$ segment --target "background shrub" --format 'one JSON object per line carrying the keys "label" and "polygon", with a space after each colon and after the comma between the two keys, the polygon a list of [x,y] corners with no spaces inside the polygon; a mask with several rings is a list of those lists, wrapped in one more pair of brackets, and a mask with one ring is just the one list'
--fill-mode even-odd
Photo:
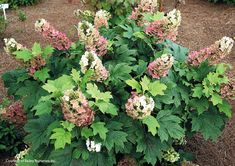
{"label": "background shrub", "polygon": [[214,2],[215,3],[220,2],[224,2],[229,4],[233,4],[234,5],[235,4],[235,0],[210,0],[210,2]]}
{"label": "background shrub", "polygon": [[109,11],[112,15],[116,15],[119,16],[124,15],[131,12],[132,8],[138,0],[122,0],[124,1],[116,0],[111,0],[113,1],[105,0],[89,0],[91,5],[92,5],[98,9],[103,9]]}
{"label": "background shrub", "polygon": [[20,6],[27,6],[35,4],[41,1],[39,0],[0,0],[0,3],[9,3],[11,8],[14,8]]}

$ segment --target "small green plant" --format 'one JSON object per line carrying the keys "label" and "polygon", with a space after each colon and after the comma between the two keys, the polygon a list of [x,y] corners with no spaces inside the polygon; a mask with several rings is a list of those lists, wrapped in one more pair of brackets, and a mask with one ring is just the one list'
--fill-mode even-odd
{"label": "small green plant", "polygon": [[1,17],[0,15],[0,33],[1,37],[2,35],[5,31],[7,27],[7,22],[2,15]]}
{"label": "small green plant", "polygon": [[24,11],[20,10],[18,13],[18,16],[19,20],[23,22],[26,21],[27,17],[26,13]]}

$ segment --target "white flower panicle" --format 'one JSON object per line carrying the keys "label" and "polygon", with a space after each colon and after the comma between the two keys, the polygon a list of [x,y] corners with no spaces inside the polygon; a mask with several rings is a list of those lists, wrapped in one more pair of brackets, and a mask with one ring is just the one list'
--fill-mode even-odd
{"label": "white flower panicle", "polygon": [[181,12],[178,10],[174,9],[168,13],[167,14],[166,19],[167,17],[168,23],[169,28],[178,28],[180,26],[181,22]]}
{"label": "white flower panicle", "polygon": [[131,116],[134,119],[143,119],[148,116],[152,114],[151,113],[153,110],[155,105],[154,100],[150,97],[148,97],[144,95],[139,95],[135,93],[132,93],[132,95],[128,100],[125,106],[126,108],[127,115]]}
{"label": "white flower panicle", "polygon": [[94,143],[96,142],[89,140],[91,139],[87,139],[86,142],[87,150],[91,152],[100,152],[101,150],[101,148],[102,144],[100,143]]}
{"label": "white flower panicle", "polygon": [[87,19],[90,19],[94,17],[94,13],[92,11],[88,10],[83,10],[85,11],[78,9],[74,11],[74,15],[78,17],[82,17],[80,18],[84,19],[88,21]]}
{"label": "white flower panicle", "polygon": [[220,40],[216,42],[219,42],[219,47],[220,51],[224,52],[226,54],[230,54],[233,47],[234,41],[233,39],[226,36],[225,36]]}
{"label": "white flower panicle", "polygon": [[87,41],[87,40],[92,34],[94,30],[94,26],[90,23],[87,21],[81,21],[83,22],[79,22],[77,28],[79,40],[81,40],[83,42]]}
{"label": "white flower panicle", "polygon": [[109,75],[109,73],[103,65],[102,62],[99,58],[96,53],[92,51],[90,52],[86,51],[84,55],[82,57],[79,64],[81,65],[81,72],[84,73],[88,70],[91,69],[95,70],[94,71],[94,80],[100,82],[107,79]]}
{"label": "white flower panicle", "polygon": [[210,63],[210,64],[214,65],[212,64],[217,64],[227,56],[231,53],[233,47],[234,41],[233,39],[225,36],[224,37],[217,41],[212,45],[210,46],[212,50],[209,55],[208,59]]}
{"label": "white flower panicle", "polygon": [[12,55],[13,53],[13,52],[22,50],[24,48],[23,45],[22,45],[17,42],[16,41],[14,38],[8,38],[10,39],[6,38],[4,40],[5,45],[4,49],[6,53]]}
{"label": "white flower panicle", "polygon": [[42,32],[46,24],[47,26],[48,22],[44,19],[40,19],[36,21],[35,24],[35,31],[40,32]]}

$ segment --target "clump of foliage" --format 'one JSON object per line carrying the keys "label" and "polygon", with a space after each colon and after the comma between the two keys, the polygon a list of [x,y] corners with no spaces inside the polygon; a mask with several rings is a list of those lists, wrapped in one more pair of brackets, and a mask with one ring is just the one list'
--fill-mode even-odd
{"label": "clump of foliage", "polygon": [[19,11],[18,12],[18,16],[19,20],[23,22],[27,20],[27,16],[25,12],[21,10]]}
{"label": "clump of foliage", "polygon": [[28,6],[39,3],[41,0],[0,0],[0,3],[8,3],[9,4],[11,8],[17,8],[19,6]]}
{"label": "clump of foliage", "polygon": [[136,3],[139,0],[111,0],[113,1],[105,0],[88,0],[89,4],[94,5],[95,8],[98,9],[103,9],[110,12],[112,15],[117,16],[126,15],[126,14],[131,12],[132,8]]}
{"label": "clump of foliage", "polygon": [[119,25],[112,25],[108,20],[109,16],[106,11],[101,10],[94,15],[88,12],[87,20],[79,22],[77,26],[79,41],[71,42],[65,34],[58,31],[44,19],[38,20],[35,24],[36,31],[43,35],[52,45],[42,48],[39,43],[35,43],[31,49],[26,48],[12,39],[5,39],[6,45],[5,49],[8,54],[25,63],[24,67],[5,73],[2,78],[10,96],[22,100],[27,119],[24,129],[28,133],[24,140],[30,147],[24,157],[57,161],[53,165],[60,166],[71,165],[94,166],[98,165],[107,166],[127,164],[133,165],[166,165],[179,164],[186,158],[183,151],[183,146],[186,142],[185,138],[199,132],[207,139],[215,140],[219,137],[226,122],[231,116],[231,107],[228,100],[234,97],[235,87],[235,81],[225,74],[231,67],[227,64],[221,63],[222,59],[230,53],[234,41],[226,36],[209,47],[200,51],[189,52],[188,49],[173,42],[176,38],[181,19],[180,11],[174,10],[166,14],[157,11],[157,7],[151,5],[154,1],[149,0],[147,4],[143,1],[134,9],[130,17],[121,21]]}
{"label": "clump of foliage", "polygon": [[[1,156],[13,156],[15,155],[25,148],[25,144],[23,143],[23,139],[25,135],[24,131],[21,129],[15,124],[2,117],[2,115],[0,115],[0,152]],[[0,114],[2,113],[1,110],[2,110],[9,105],[11,101],[7,99],[5,100],[3,100],[0,105]]]}
{"label": "clump of foliage", "polygon": [[210,0],[210,2],[215,2],[213,3],[222,2],[235,5],[235,0]]}
{"label": "clump of foliage", "polygon": [[6,20],[5,20],[3,16],[0,16],[0,33],[1,37],[2,35],[5,31],[7,27],[7,23],[8,24]]}

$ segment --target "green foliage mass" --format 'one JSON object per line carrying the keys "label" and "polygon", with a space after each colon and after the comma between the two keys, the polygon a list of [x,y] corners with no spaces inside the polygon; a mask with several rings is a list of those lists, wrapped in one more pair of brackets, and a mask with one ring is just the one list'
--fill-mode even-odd
{"label": "green foliage mass", "polygon": [[218,2],[222,2],[230,4],[235,5],[235,0],[208,0],[211,2],[217,3]]}
{"label": "green foliage mass", "polygon": [[93,5],[98,9],[103,9],[108,11],[114,16],[120,16],[125,15],[131,12],[133,6],[134,6],[138,0],[110,0],[112,1],[106,0],[88,0],[89,4]]}
{"label": "green foliage mass", "polygon": [[40,2],[42,0],[0,0],[0,4],[3,3],[8,3],[9,4],[11,8],[17,8],[19,6],[29,6]]}

